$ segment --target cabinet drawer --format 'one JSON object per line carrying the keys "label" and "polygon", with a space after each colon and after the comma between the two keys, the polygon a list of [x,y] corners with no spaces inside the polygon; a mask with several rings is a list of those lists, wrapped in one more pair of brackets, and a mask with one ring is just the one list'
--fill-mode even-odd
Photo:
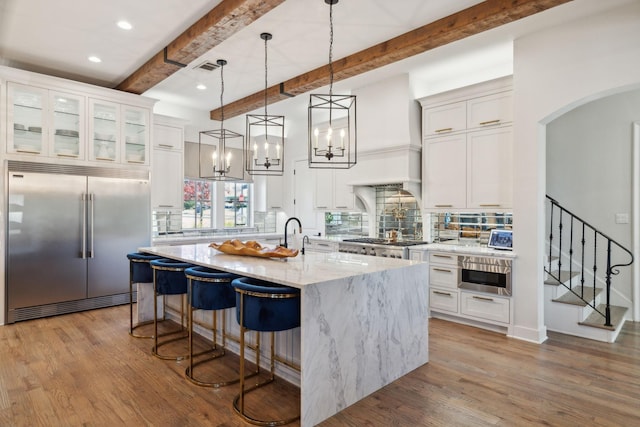
{"label": "cabinet drawer", "polygon": [[461,304],[460,311],[463,314],[481,319],[489,320],[504,323],[509,323],[510,319],[510,299],[489,295],[482,295],[471,293],[461,292],[460,299]]}
{"label": "cabinet drawer", "polygon": [[430,265],[429,274],[429,281],[430,285],[439,286],[445,287],[453,289],[457,289],[458,285],[458,271],[459,271],[457,267],[446,266]]}
{"label": "cabinet drawer", "polygon": [[454,313],[458,313],[458,302],[459,292],[457,291],[447,290],[434,288],[430,288],[430,296],[429,307],[436,310],[445,311]]}
{"label": "cabinet drawer", "polygon": [[443,106],[425,109],[423,119],[425,124],[424,129],[425,136],[439,135],[464,130],[466,127],[466,103],[463,101],[458,103],[448,104]]}
{"label": "cabinet drawer", "polygon": [[513,115],[513,110],[512,91],[495,94],[469,100],[467,104],[467,129],[481,128],[511,123]]}
{"label": "cabinet drawer", "polygon": [[456,267],[458,266],[458,259],[457,255],[450,254],[446,253],[429,253],[429,264],[444,264]]}

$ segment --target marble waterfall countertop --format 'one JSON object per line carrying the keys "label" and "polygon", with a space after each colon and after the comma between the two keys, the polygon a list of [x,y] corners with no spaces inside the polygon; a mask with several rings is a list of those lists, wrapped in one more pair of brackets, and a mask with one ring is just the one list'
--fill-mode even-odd
{"label": "marble waterfall countertop", "polygon": [[225,254],[208,246],[208,243],[166,246],[156,246],[140,248],[140,251],[154,254],[190,263],[269,281],[301,289],[305,286],[333,280],[341,280],[364,274],[377,273],[392,269],[402,268],[416,264],[416,261],[358,255],[337,252],[327,253],[308,252],[304,255],[299,253],[296,257],[292,257],[280,259],[255,257]]}
{"label": "marble waterfall countertop", "polygon": [[309,253],[284,260],[259,258],[224,254],[203,243],[177,246],[157,246],[140,248],[141,251],[300,288],[301,319],[299,340],[290,344],[300,350],[300,387],[301,427],[315,426],[324,420],[420,366],[428,362],[428,265],[422,262],[339,253]]}

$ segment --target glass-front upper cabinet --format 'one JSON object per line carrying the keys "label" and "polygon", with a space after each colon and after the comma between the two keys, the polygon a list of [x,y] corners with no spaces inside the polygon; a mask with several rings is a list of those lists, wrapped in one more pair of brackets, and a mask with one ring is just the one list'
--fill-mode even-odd
{"label": "glass-front upper cabinet", "polygon": [[129,163],[148,164],[149,142],[149,129],[150,115],[149,110],[132,106],[122,105],[122,119],[124,123],[123,127],[124,149],[124,155],[123,162]]}
{"label": "glass-front upper cabinet", "polygon": [[49,140],[52,141],[52,155],[58,157],[74,158],[84,159],[85,135],[85,131],[84,127],[85,121],[85,98],[81,96],[77,96],[58,92],[50,92],[49,104],[51,111],[51,125],[49,130],[50,134]]}
{"label": "glass-front upper cabinet", "polygon": [[90,99],[89,104],[90,127],[89,132],[89,160],[95,161],[114,162],[119,158],[120,130],[120,105],[115,103],[100,100]]}
{"label": "glass-front upper cabinet", "polygon": [[46,114],[47,95],[48,91],[44,89],[17,84],[12,82],[8,82],[8,110],[7,148],[9,152],[31,154],[46,154],[47,147],[45,141],[47,133]]}

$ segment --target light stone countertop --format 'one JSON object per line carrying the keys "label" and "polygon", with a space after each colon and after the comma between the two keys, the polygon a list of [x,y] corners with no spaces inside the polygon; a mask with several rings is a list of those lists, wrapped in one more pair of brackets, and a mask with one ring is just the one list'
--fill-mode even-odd
{"label": "light stone countertop", "polygon": [[244,241],[251,240],[262,241],[283,238],[283,233],[231,233],[229,234],[209,234],[199,235],[195,234],[191,235],[173,234],[158,236],[152,239],[152,246],[176,245],[199,243],[223,242],[221,241],[236,239]]}
{"label": "light stone countertop", "polygon": [[510,258],[516,258],[517,256],[516,252],[505,250],[500,250],[489,248],[485,245],[466,245],[442,243],[430,243],[432,244],[418,245],[409,247],[410,250],[423,250],[454,253],[464,255],[483,255],[495,257]]}
{"label": "light stone countertop", "polygon": [[282,284],[301,289],[308,285],[337,280],[411,266],[420,263],[416,261],[341,253],[337,252],[327,253],[308,252],[304,255],[299,253],[296,257],[291,257],[282,259],[242,256],[225,254],[209,247],[207,243],[170,246],[156,246],[139,248],[139,251],[158,255],[199,265]]}

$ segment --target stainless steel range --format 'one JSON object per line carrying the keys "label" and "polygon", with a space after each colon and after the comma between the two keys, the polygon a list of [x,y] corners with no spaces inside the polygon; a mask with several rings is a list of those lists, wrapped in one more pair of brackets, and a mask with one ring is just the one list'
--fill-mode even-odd
{"label": "stainless steel range", "polygon": [[339,243],[339,252],[375,256],[394,258],[405,259],[409,259],[409,251],[408,247],[416,245],[426,244],[428,242],[416,241],[399,241],[391,242],[385,239],[379,238],[359,238],[355,239],[345,239]]}

